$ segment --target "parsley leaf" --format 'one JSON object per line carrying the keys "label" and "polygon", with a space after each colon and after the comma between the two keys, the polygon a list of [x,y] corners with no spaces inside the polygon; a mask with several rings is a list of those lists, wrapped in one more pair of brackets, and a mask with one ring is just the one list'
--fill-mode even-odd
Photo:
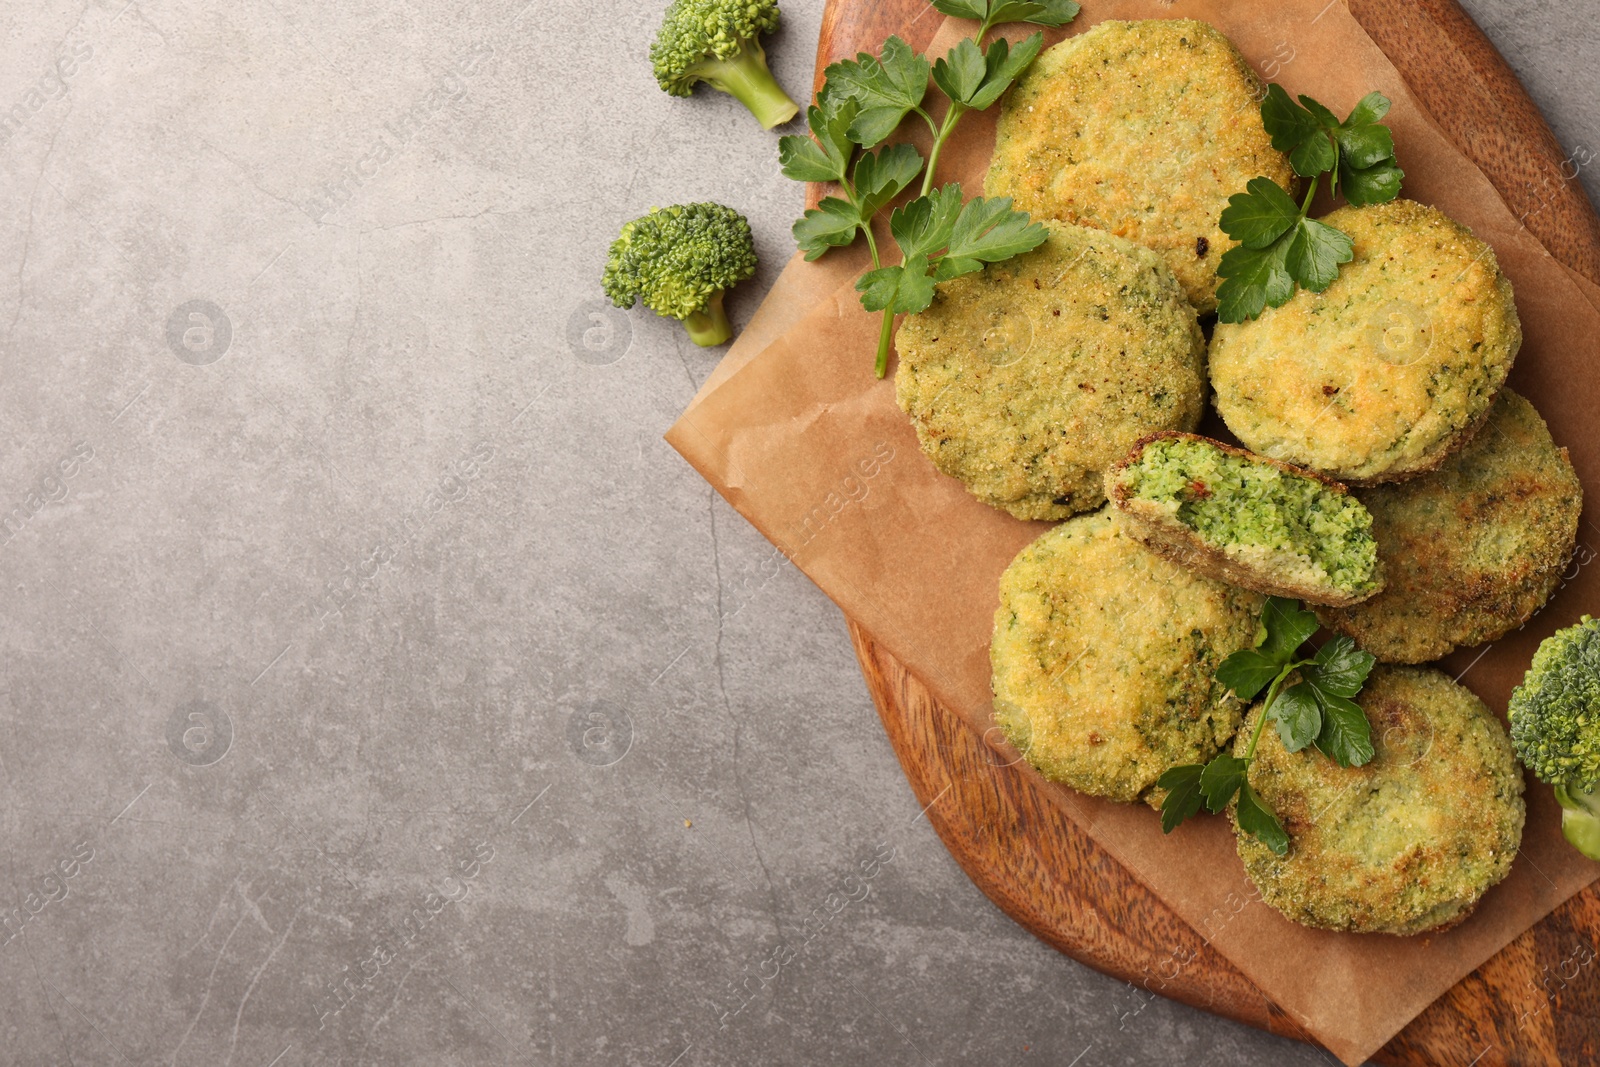
{"label": "parsley leaf", "polygon": [[1342,766],[1362,766],[1374,756],[1370,724],[1361,708],[1350,699],[1359,693],[1376,662],[1374,655],[1357,649],[1351,638],[1340,636],[1331,640],[1318,651],[1314,661],[1303,669],[1304,681],[1285,694],[1304,688],[1314,697],[1322,717],[1315,743],[1324,754]]}
{"label": "parsley leaf", "polygon": [[1373,91],[1366,95],[1354,108],[1343,125],[1350,127],[1371,125],[1378,122],[1386,116],[1392,104],[1381,92]]}
{"label": "parsley leaf", "polygon": [[1203,767],[1198,764],[1187,764],[1173,767],[1163,773],[1157,781],[1157,786],[1167,791],[1162,801],[1161,814],[1163,833],[1169,833],[1179,824],[1198,813],[1202,802],[1200,783]]}
{"label": "parsley leaf", "polygon": [[1048,238],[1048,231],[1026,213],[1014,210],[1012,198],[1007,197],[991,198],[977,197],[965,203],[951,230],[945,254],[938,263],[938,278],[942,281],[980,270],[985,263],[1002,262],[1038,247]]}
{"label": "parsley leaf", "polygon": [[856,288],[861,294],[862,306],[869,311],[883,311],[890,315],[918,312],[927,308],[932,302],[935,289],[935,280],[929,273],[929,257],[919,254],[907,258],[900,264],[869,271],[859,279]]}
{"label": "parsley leaf", "polygon": [[1049,233],[1025,213],[1013,210],[1011,199],[978,197],[963,203],[961,187],[955,182],[894,210],[890,220],[891,233],[903,254],[902,264],[871,270],[856,283],[865,309],[884,313],[876,369],[880,378],[886,371],[894,315],[923,311],[932,303],[936,283],[980,270],[985,263],[1005,261],[1046,241]]}
{"label": "parsley leaf", "polygon": [[1258,624],[1255,648],[1237,651],[1224,660],[1215,673],[1217,679],[1241,699],[1249,701],[1281,674],[1286,673],[1286,666],[1300,647],[1319,627],[1314,613],[1302,609],[1297,601],[1280,597],[1268,597]]}
{"label": "parsley leaf", "polygon": [[954,17],[971,19],[982,22],[988,17],[989,0],[931,0],[932,6],[942,13]]}
{"label": "parsley leaf", "polygon": [[1293,296],[1296,283],[1312,291],[1323,292],[1337,276],[1339,265],[1353,259],[1353,244],[1347,235],[1324,223],[1304,217],[1285,192],[1268,178],[1255,178],[1247,186],[1247,192],[1233,195],[1221,218],[1222,229],[1241,243],[1226,252],[1218,264],[1218,275],[1224,279],[1218,290],[1219,318],[1227,323],[1256,318],[1266,306],[1280,307]]}
{"label": "parsley leaf", "polygon": [[1327,642],[1316,654],[1313,664],[1308,665],[1304,673],[1306,680],[1321,692],[1345,698],[1352,698],[1360,692],[1376,662],[1376,656],[1358,649],[1351,638],[1341,635]]}
{"label": "parsley leaf", "polygon": [[825,197],[816,208],[808,209],[791,230],[807,261],[815,261],[830,248],[850,245],[860,231],[870,226],[872,217],[914,181],[923,168],[923,159],[913,145],[900,144],[863,154],[846,176],[854,146],[846,134],[859,112],[859,102],[851,98],[824,93],[822,101],[807,112],[814,138],[791,134],[780,139],[779,154],[785,176],[804,181],[833,181],[842,186],[843,197]]}
{"label": "parsley leaf", "polygon": [[1043,0],[1039,2],[1023,2],[1019,0],[931,0],[933,6],[942,13],[956,17],[972,19],[983,23],[983,31],[995,25],[1012,22],[1026,22],[1049,27],[1061,26],[1072,20],[1080,12],[1080,5],[1072,0]]}
{"label": "parsley leaf", "polygon": [[953,103],[966,109],[983,110],[994,104],[1038,55],[1043,45],[1043,33],[1035,33],[1012,47],[1005,38],[998,38],[983,52],[971,38],[964,39],[942,58],[935,61],[932,68],[932,77],[935,84]]}
{"label": "parsley leaf", "polygon": [[1359,205],[1368,205],[1388,202],[1396,198],[1400,191],[1404,173],[1394,162],[1383,162],[1356,172],[1341,169],[1340,188],[1349,203]]}
{"label": "parsley leaf", "polygon": [[879,57],[860,52],[855,59],[836,62],[825,69],[826,91],[857,101],[859,111],[848,128],[848,135],[854,143],[870,148],[882,143],[913,110],[919,110],[927,91],[930,68],[928,60],[916,52],[899,36],[891,36],[886,40]]}
{"label": "parsley leaf", "polygon": [[853,242],[863,222],[859,209],[848,201],[835,197],[827,197],[821,200],[817,208],[809,209],[793,224],[792,233],[806,261],[815,261],[831,247],[843,247]]}
{"label": "parsley leaf", "polygon": [[1214,676],[1239,698],[1247,701],[1252,699],[1276,677],[1282,667],[1276,661],[1253,648],[1232,653],[1218,668]]}
{"label": "parsley leaf", "polygon": [[856,165],[852,178],[862,219],[868,220],[889,203],[918,177],[923,167],[923,161],[919,152],[911,144],[898,144],[884,148],[878,152],[864,154]]}
{"label": "parsley leaf", "polygon": [[797,181],[844,181],[854,148],[847,131],[860,109],[856,100],[824,92],[818,102],[807,110],[808,124],[815,140],[801,135],[785,135],[779,141],[779,156],[783,174]]}
{"label": "parsley leaf", "polygon": [[1289,838],[1275,816],[1248,784],[1244,784],[1239,792],[1236,816],[1240,830],[1257,838],[1277,855],[1282,856],[1288,852]]}
{"label": "parsley leaf", "polygon": [[[1261,105],[1263,125],[1276,150],[1289,153],[1290,163],[1296,173],[1304,177],[1309,177],[1329,171],[1336,163],[1335,147],[1327,135],[1328,127],[1311,110],[1295,103],[1279,84],[1270,84]],[[1308,97],[1301,96],[1301,101],[1309,101]],[[1322,108],[1327,117],[1333,117]],[[1334,118],[1333,127],[1339,125]]]}
{"label": "parsley leaf", "polygon": [[1322,728],[1322,715],[1316,695],[1304,682],[1284,690],[1273,704],[1269,714],[1276,722],[1280,738],[1286,750],[1296,753],[1311,744],[1318,738]]}
{"label": "parsley leaf", "polygon": [[1295,281],[1286,268],[1287,242],[1279,242],[1263,250],[1252,250],[1241,246],[1228,250],[1219,261],[1218,274],[1223,280],[1218,288],[1218,317],[1221,322],[1232,323],[1247,321],[1258,317],[1267,306],[1280,307],[1291,298],[1295,290]]}
{"label": "parsley leaf", "polygon": [[1290,236],[1285,256],[1285,268],[1303,287],[1316,292],[1323,292],[1337,278],[1339,265],[1353,260],[1353,244],[1350,238],[1340,230],[1319,221],[1301,218]]}
{"label": "parsley leaf", "polygon": [[1011,199],[977,197],[963,204],[961,186],[952,183],[928,196],[913,201],[891,214],[891,231],[904,256],[902,264],[870,271],[856,284],[866,310],[894,314],[922,312],[932,303],[935,281],[944,281],[977,271],[987,262],[1001,262],[1038,246],[1047,238],[1047,231],[1025,213],[1013,211]]}
{"label": "parsley leaf", "polygon": [[1211,760],[1204,768],[1200,776],[1199,786],[1206,799],[1207,808],[1214,813],[1220,813],[1244,783],[1249,761],[1224,753]]}
{"label": "parsley leaf", "polygon": [[1261,620],[1265,630],[1265,639],[1258,638],[1258,647],[1262,652],[1278,661],[1281,666],[1287,664],[1298,650],[1318,629],[1319,624],[1314,613],[1305,609],[1294,599],[1273,596],[1268,598],[1263,608]]}
{"label": "parsley leaf", "polygon": [[1058,27],[1071,21],[1081,10],[1080,5],[1072,0],[1043,0],[1039,2],[1020,2],[1016,0],[990,0],[991,10],[987,20],[994,24],[1001,24],[1009,22],[1025,22],[1050,27]]}
{"label": "parsley leaf", "polygon": [[923,196],[919,197],[895,211],[891,216],[890,226],[892,235],[906,256],[918,254],[930,255],[947,245],[962,207],[961,191],[958,185],[952,183]]}
{"label": "parsley leaf", "polygon": [[1341,191],[1348,202],[1359,205],[1381,203],[1394,199],[1399,194],[1403,172],[1395,160],[1392,132],[1378,123],[1389,111],[1390,101],[1380,93],[1372,92],[1361,100],[1334,133],[1339,149],[1338,168],[1335,179],[1335,191]]}
{"label": "parsley leaf", "polygon": [[1373,758],[1374,750],[1371,739],[1371,726],[1362,709],[1348,698],[1324,695],[1319,697],[1322,713],[1322,728],[1316,740],[1317,749],[1343,767],[1363,766]]}
{"label": "parsley leaf", "polygon": [[833,157],[816,141],[802,135],[787,135],[779,139],[779,159],[783,174],[793,180],[809,182],[838,182],[844,177],[845,161]]}
{"label": "parsley leaf", "polygon": [[1342,123],[1327,107],[1302,94],[1295,103],[1280,85],[1270,85],[1260,107],[1263,124],[1275,148],[1287,153],[1294,173],[1312,180],[1303,202],[1296,208],[1288,194],[1265,177],[1250,180],[1245,193],[1235,194],[1222,214],[1219,226],[1239,244],[1225,252],[1219,263],[1218,315],[1221,322],[1236,323],[1256,318],[1268,307],[1279,307],[1291,299],[1297,286],[1322,293],[1337,277],[1341,265],[1354,259],[1351,239],[1334,227],[1306,217],[1322,174],[1330,174],[1331,190],[1357,205],[1386,202],[1399,195],[1403,173],[1395,160],[1392,132],[1377,122],[1388,113],[1390,103],[1380,92],[1368,93]]}
{"label": "parsley leaf", "polygon": [[1341,165],[1353,171],[1363,170],[1390,159],[1395,154],[1392,133],[1387,127],[1373,123],[1350,128],[1340,127],[1335,131],[1335,140],[1338,146]]}
{"label": "parsley leaf", "polygon": [[982,85],[988,70],[986,55],[972,38],[964,38],[943,57],[934,61],[932,68],[932,77],[935,85],[954,102],[963,103],[971,99]]}
{"label": "parsley leaf", "polygon": [[1228,207],[1222,213],[1220,223],[1222,228],[1245,248],[1254,250],[1268,248],[1300,220],[1299,206],[1271,179],[1259,177],[1247,183],[1247,192],[1230,196]]}

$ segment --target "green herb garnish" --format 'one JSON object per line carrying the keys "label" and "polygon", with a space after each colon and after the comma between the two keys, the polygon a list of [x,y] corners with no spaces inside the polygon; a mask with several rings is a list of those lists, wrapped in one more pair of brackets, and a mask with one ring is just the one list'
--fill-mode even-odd
{"label": "green herb garnish", "polygon": [[1220,322],[1235,323],[1257,318],[1266,306],[1280,307],[1293,296],[1297,286],[1322,293],[1338,275],[1339,267],[1353,258],[1351,238],[1337,229],[1307,216],[1322,175],[1329,174],[1330,190],[1355,206],[1388,202],[1398,196],[1404,174],[1395,161],[1392,133],[1377,121],[1387,114],[1391,102],[1379,92],[1368,93],[1342,123],[1325,106],[1302,94],[1297,105],[1280,86],[1272,84],[1261,105],[1262,120],[1276,150],[1287,152],[1294,172],[1312,180],[1303,201],[1299,205],[1273,181],[1262,176],[1249,181],[1246,192],[1232,196],[1220,219],[1221,229],[1240,244],[1226,252],[1219,263],[1218,313]]}
{"label": "green herb garnish", "polygon": [[[1316,617],[1293,600],[1271,596],[1264,607],[1254,647],[1233,653],[1218,667],[1215,678],[1246,702],[1266,689],[1263,708],[1243,758],[1223,752],[1204,765],[1190,764],[1170,768],[1156,783],[1168,792],[1162,803],[1162,829],[1166,833],[1199,811],[1202,801],[1211,813],[1220,813],[1236,795],[1239,829],[1258,838],[1278,855],[1286,854],[1289,840],[1277,818],[1248,784],[1247,774],[1266,722],[1274,721],[1285,749],[1295,753],[1313,744],[1326,756],[1344,767],[1365,765],[1374,756],[1370,726],[1362,709],[1354,702],[1377,659],[1358,649],[1348,637],[1338,636],[1310,655],[1302,657],[1301,648],[1318,628]],[[1285,690],[1284,683],[1297,670],[1301,679]]]}
{"label": "green herb garnish", "polygon": [[827,197],[794,224],[793,234],[807,261],[814,261],[831,248],[851,244],[859,232],[865,235],[872,248],[874,263],[878,258],[870,220],[915,180],[923,168],[923,159],[913,145],[899,144],[863,154],[851,164],[856,145],[846,132],[861,114],[858,100],[824,94],[819,102],[808,110],[808,122],[815,138],[788,135],[780,140],[780,157],[785,175],[797,180],[836,183],[842,188],[843,197]]}
{"label": "green herb garnish", "polygon": [[877,268],[862,276],[856,287],[866,310],[884,312],[876,372],[879,378],[885,373],[891,329],[896,314],[924,311],[932,302],[935,284],[981,270],[985,263],[1002,262],[1037,247],[1048,238],[1047,230],[1024,213],[1013,210],[1010,198],[976,198],[964,202],[960,185],[951,183],[892,212],[889,228],[904,257],[899,265]]}
{"label": "green herb garnish", "polygon": [[[896,314],[920,311],[930,305],[935,284],[1038,247],[1047,234],[1005,200],[975,199],[969,215],[958,184],[935,188],[938,161],[943,147],[965,114],[992,106],[1036,58],[1043,46],[1043,33],[1035,33],[1013,47],[1005,38],[981,44],[994,26],[1015,21],[1056,28],[1068,22],[1080,11],[1074,0],[930,0],[937,11],[979,22],[979,31],[933,62],[893,35],[875,57],[866,53],[828,66],[816,104],[807,112],[812,137],[793,135],[780,139],[780,162],[785,175],[799,181],[836,183],[842,195],[827,197],[795,223],[793,236],[808,261],[865,236],[873,269],[858,282],[864,308],[884,313],[875,367],[877,377],[885,376]],[[901,265],[884,268],[872,227],[873,218],[921,176],[918,198],[893,214],[890,228],[906,259]],[[927,124],[933,139],[927,160],[909,143],[879,148],[913,113]],[[936,120],[924,106],[931,81],[949,101],[942,119]]]}

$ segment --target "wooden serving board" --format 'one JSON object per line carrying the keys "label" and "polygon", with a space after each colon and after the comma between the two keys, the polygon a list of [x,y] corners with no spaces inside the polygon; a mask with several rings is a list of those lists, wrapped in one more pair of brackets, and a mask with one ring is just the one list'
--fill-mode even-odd
{"label": "wooden serving board", "polygon": [[[909,782],[944,844],[978,887],[1019,924],[1078,961],[1135,985],[1128,1011],[1137,1012],[1141,998],[1160,994],[1279,1034],[1310,1040],[1286,1014],[1060,812],[1037,783],[1008,766],[956,715],[940,706],[917,680],[852,622],[850,631],[866,682]],[[1581,187],[1562,170],[1566,155],[1505,61],[1455,0],[1348,0],[1349,9],[1390,59],[1445,133],[1489,177],[1507,203],[1558,261],[1600,284],[1600,221]],[[1378,1062],[1399,1065],[1600,1063],[1600,966],[1575,967],[1574,951],[1600,951],[1600,890],[1593,886],[1574,897],[1442,996],[1378,1053]],[[894,32],[923,49],[943,20],[926,0],[828,0],[816,69],[860,51],[874,52]]]}

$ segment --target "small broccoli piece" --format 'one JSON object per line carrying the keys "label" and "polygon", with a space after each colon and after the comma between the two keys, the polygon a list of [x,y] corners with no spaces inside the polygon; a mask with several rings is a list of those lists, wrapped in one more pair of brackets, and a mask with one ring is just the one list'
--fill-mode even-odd
{"label": "small broccoli piece", "polygon": [[673,0],[651,49],[650,57],[657,80],[664,91],[675,96],[689,96],[695,84],[702,81],[739,99],[768,130],[789,120],[798,112],[798,106],[779,86],[769,70],[759,36],[777,28],[780,14],[776,0]]}
{"label": "small broccoli piece", "polygon": [[639,298],[658,314],[682,320],[692,340],[703,347],[727,342],[733,331],[723,308],[724,291],[753,274],[757,263],[748,219],[731,208],[710,202],[651,209],[651,213],[625,224],[612,246],[603,278],[604,291],[616,306],[630,309]]}
{"label": "small broccoli piece", "polygon": [[1524,764],[1540,779],[1555,788],[1555,796],[1563,809],[1563,832],[1569,842],[1589,858],[1600,859],[1600,622],[1585,614],[1579,624],[1559,631],[1542,642],[1522,683],[1513,693],[1509,708],[1512,744]]}

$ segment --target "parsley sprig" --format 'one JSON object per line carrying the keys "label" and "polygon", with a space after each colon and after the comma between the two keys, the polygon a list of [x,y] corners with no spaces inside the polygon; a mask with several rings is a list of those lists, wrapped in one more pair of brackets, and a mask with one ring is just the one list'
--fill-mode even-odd
{"label": "parsley sprig", "polygon": [[[816,104],[807,111],[811,136],[793,135],[780,139],[779,154],[784,174],[798,181],[836,183],[841,195],[827,197],[794,224],[794,237],[809,262],[864,235],[874,268],[858,282],[864,308],[884,313],[875,367],[878,378],[886,373],[895,315],[923,310],[931,303],[934,284],[1036,248],[1048,235],[1007,199],[977,198],[965,207],[959,185],[934,186],[941,151],[965,114],[990,108],[1037,57],[1043,46],[1042,31],[1013,46],[1002,37],[983,47],[983,40],[995,26],[1018,21],[1052,28],[1069,22],[1080,10],[1075,0],[930,0],[939,12],[979,22],[978,31],[935,61],[919,54],[897,35],[889,37],[877,57],[866,53],[828,66]],[[904,258],[898,266],[884,267],[872,225],[874,218],[921,176],[918,198],[891,215],[891,231]],[[912,144],[882,145],[913,114],[925,121],[933,138],[927,161]],[[948,101],[943,116],[937,121],[925,106],[931,82]]]}
{"label": "parsley sprig", "polygon": [[[1279,821],[1247,781],[1248,771],[1266,722],[1274,721],[1285,749],[1295,753],[1312,744],[1342,767],[1362,766],[1373,758],[1370,724],[1353,698],[1359,693],[1377,660],[1343,636],[1334,638],[1310,655],[1302,655],[1302,646],[1319,628],[1315,615],[1290,599],[1271,597],[1263,609],[1254,647],[1231,654],[1217,669],[1216,678],[1242,700],[1250,700],[1266,689],[1263,707],[1243,757],[1222,752],[1205,765],[1189,764],[1170,768],[1156,783],[1167,792],[1162,805],[1162,829],[1167,832],[1198,812],[1203,801],[1208,810],[1218,814],[1236,797],[1239,829],[1258,838],[1278,855],[1285,855],[1290,840]],[[1300,679],[1286,689],[1285,682],[1297,671]]]}
{"label": "parsley sprig", "polygon": [[877,268],[862,276],[856,287],[866,310],[884,312],[876,371],[879,377],[884,375],[893,322],[896,314],[921,312],[932,303],[936,283],[978,271],[987,263],[1002,262],[1038,246],[1048,237],[1045,228],[1024,213],[1013,211],[1011,199],[978,197],[964,202],[960,185],[952,182],[893,211],[889,230],[903,254],[901,264]]}
{"label": "parsley sprig", "polygon": [[1337,278],[1340,265],[1353,259],[1352,241],[1342,231],[1307,216],[1323,174],[1329,175],[1330,190],[1356,206],[1392,201],[1399,193],[1404,173],[1396,162],[1391,131],[1379,122],[1390,109],[1390,101],[1379,92],[1368,93],[1342,123],[1329,109],[1304,94],[1296,104],[1278,84],[1270,85],[1261,105],[1262,121],[1275,149],[1286,152],[1296,174],[1312,180],[1300,205],[1272,180],[1260,176],[1247,183],[1246,192],[1232,196],[1220,219],[1221,229],[1240,244],[1226,252],[1219,263],[1218,315],[1221,322],[1235,323],[1257,318],[1267,306],[1280,307],[1293,296],[1297,286],[1321,293]]}

